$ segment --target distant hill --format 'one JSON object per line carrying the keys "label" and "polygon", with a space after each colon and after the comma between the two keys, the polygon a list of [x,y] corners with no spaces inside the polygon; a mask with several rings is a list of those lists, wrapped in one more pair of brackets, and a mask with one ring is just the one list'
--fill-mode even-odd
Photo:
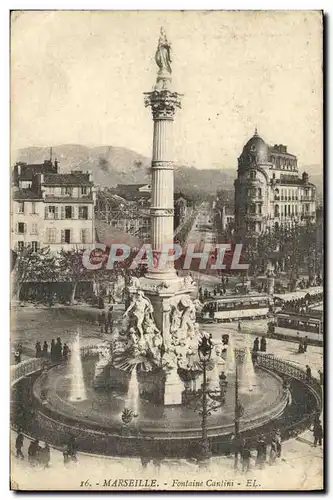
{"label": "distant hill", "polygon": [[[91,147],[73,144],[66,144],[53,147],[53,156],[58,158],[61,171],[66,172],[73,170],[92,170],[95,185],[103,187],[113,187],[119,184],[144,183],[150,181],[150,167],[151,159],[127,148],[107,146]],[[236,168],[225,167],[210,169],[202,169],[181,165],[175,165],[175,188],[187,194],[215,195],[217,190],[221,190],[233,192],[233,183],[236,176]],[[31,163],[41,163],[50,156],[50,147],[29,147],[18,150],[13,158],[13,162],[20,161]],[[317,165],[301,166],[301,171],[308,170],[312,181],[317,187],[319,195],[323,192],[323,178]]]}
{"label": "distant hill", "polygon": [[[53,147],[53,157],[57,157],[61,171],[66,172],[73,170],[92,170],[95,184],[102,187],[112,187],[118,184],[144,183],[150,181],[150,169],[151,159],[141,155],[132,150],[120,147],[104,146],[90,148],[82,145],[69,144]],[[196,168],[179,165],[175,165],[175,188],[185,193],[215,194],[217,189],[233,190],[233,183],[237,170],[229,170],[209,169],[201,170]],[[50,157],[50,147],[28,147],[17,151],[13,160],[29,163],[41,163]]]}

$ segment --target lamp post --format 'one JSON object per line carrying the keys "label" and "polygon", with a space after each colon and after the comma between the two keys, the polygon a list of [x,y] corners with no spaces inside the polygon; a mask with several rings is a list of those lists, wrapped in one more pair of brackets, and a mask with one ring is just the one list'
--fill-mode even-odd
{"label": "lamp post", "polygon": [[202,409],[201,413],[202,419],[202,440],[201,444],[202,448],[202,458],[205,460],[209,458],[210,454],[210,450],[208,438],[207,423],[207,418],[210,413],[208,410],[207,399],[207,364],[211,357],[212,346],[209,340],[205,337],[203,337],[198,347],[198,352],[199,358],[202,364],[203,370],[202,397]]}
{"label": "lamp post", "polygon": [[234,422],[235,444],[236,442],[235,449],[235,456],[234,467],[236,471],[238,469],[238,465],[240,449],[240,434],[239,430],[240,426],[240,419],[243,415],[244,409],[239,400],[239,390],[238,371],[238,367],[237,358],[235,358],[235,397],[234,418]]}

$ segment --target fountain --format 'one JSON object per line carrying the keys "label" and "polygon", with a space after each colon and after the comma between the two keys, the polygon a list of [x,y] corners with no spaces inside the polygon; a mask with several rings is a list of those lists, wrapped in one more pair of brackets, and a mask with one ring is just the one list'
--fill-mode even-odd
{"label": "fountain", "polygon": [[[128,432],[135,434],[132,426],[127,426],[135,415],[140,439],[155,438],[166,444],[170,456],[182,456],[189,446],[200,439],[201,416],[186,405],[185,384],[193,390],[199,389],[203,371],[198,352],[198,345],[203,335],[196,321],[196,305],[192,298],[196,291],[196,286],[191,276],[179,277],[176,273],[173,262],[166,260],[165,247],[173,243],[173,163],[170,149],[172,144],[172,124],[176,109],[180,107],[180,95],[170,90],[171,72],[168,66],[170,45],[162,31],[155,59],[159,67],[156,85],[153,91],[146,94],[146,105],[151,106],[154,123],[152,174],[152,199],[151,208],[152,230],[151,245],[154,265],[145,276],[139,279],[134,277],[125,285],[129,300],[120,328],[114,329],[110,339],[84,357],[82,368],[78,335],[73,345],[70,367],[71,385],[68,386],[68,365],[64,364],[50,369],[46,375],[50,384],[48,396],[48,412],[52,411],[53,417],[72,426],[74,420],[83,437],[84,449],[99,450],[106,454],[135,455],[139,453],[132,440],[119,434],[119,414]],[[258,390],[250,393],[250,387],[242,397],[242,402],[247,414],[242,419],[243,430],[260,426],[282,412],[286,403],[281,381],[264,371],[257,371]],[[226,394],[225,405],[209,417],[208,432],[219,439],[224,436],[228,443],[234,428],[235,393],[229,390]],[[235,379],[235,356],[240,357],[230,337],[225,362],[216,351],[208,371],[212,389],[218,388],[219,371],[225,371],[231,387]],[[249,351],[245,355],[244,372],[252,387],[256,381]],[[41,383],[38,379],[34,385],[34,396],[40,400]],[[44,426],[49,426],[49,417],[40,411],[38,417]],[[63,404],[63,401],[83,402],[79,406]],[[87,383],[93,390],[85,391],[83,369]]]}
{"label": "fountain", "polygon": [[129,410],[132,410],[134,415],[132,416],[138,416],[139,411],[139,389],[137,375],[137,368],[135,364],[134,366],[131,375],[128,388],[128,391],[125,403],[125,408]]}
{"label": "fountain", "polygon": [[87,399],[83,375],[83,371],[82,364],[80,346],[80,341],[79,330],[72,345],[71,352],[70,364],[71,376],[71,386],[69,398],[69,401],[76,402],[83,401]]}
{"label": "fountain", "polygon": [[241,370],[240,391],[242,393],[252,392],[256,388],[257,384],[257,376],[254,369],[251,353],[249,346],[246,346]]}
{"label": "fountain", "polygon": [[226,373],[229,374],[234,374],[235,372],[235,351],[233,343],[230,335],[229,340],[229,342],[227,347],[226,360]]}

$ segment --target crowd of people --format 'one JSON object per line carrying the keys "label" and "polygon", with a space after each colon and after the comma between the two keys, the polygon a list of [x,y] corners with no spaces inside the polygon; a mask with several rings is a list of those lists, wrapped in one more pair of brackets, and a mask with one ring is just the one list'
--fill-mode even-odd
{"label": "crowd of people", "polygon": [[310,306],[314,304],[323,300],[323,293],[321,292],[314,295],[307,294],[302,298],[285,301],[282,306],[281,311],[286,312],[290,312],[303,313],[308,311]]}
{"label": "crowd of people", "polygon": [[[30,466],[35,467],[40,466],[38,467],[46,468],[50,467],[51,454],[50,447],[47,443],[41,442],[37,439],[33,439],[30,443],[27,450],[28,458],[28,462]],[[77,448],[74,436],[69,436],[67,444],[63,452],[64,465],[77,461]],[[15,443],[16,457],[22,460],[26,459],[22,450],[24,443],[24,436],[21,429],[18,429],[18,431]]]}
{"label": "crowd of people", "polygon": [[69,355],[70,349],[66,343],[63,344],[60,337],[57,337],[56,342],[53,338],[51,341],[50,350],[47,341],[44,341],[43,346],[41,346],[41,342],[37,340],[35,347],[35,358],[44,358],[54,363],[62,361],[67,361]]}
{"label": "crowd of people", "polygon": [[272,466],[276,461],[276,459],[281,457],[282,451],[282,439],[280,430],[277,428],[269,442],[268,445],[266,441],[264,435],[260,435],[255,446],[255,454],[252,452],[248,442],[243,439],[242,437],[238,439],[234,436],[232,436],[232,448],[234,449],[235,455],[239,455],[241,459],[242,472],[248,472],[253,464],[262,469],[267,462]]}

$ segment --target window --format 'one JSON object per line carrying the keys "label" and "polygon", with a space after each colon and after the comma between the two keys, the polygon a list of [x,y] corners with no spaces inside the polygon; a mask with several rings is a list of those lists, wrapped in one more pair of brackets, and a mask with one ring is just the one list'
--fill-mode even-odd
{"label": "window", "polygon": [[256,179],[256,171],[252,170],[254,171],[250,171],[250,179]]}
{"label": "window", "polygon": [[18,241],[17,246],[17,250],[20,252],[24,250],[24,242],[22,241]]}
{"label": "window", "polygon": [[287,216],[287,205],[285,205],[284,208],[284,215]]}
{"label": "window", "polygon": [[258,213],[261,214],[262,214],[262,206],[260,203],[258,206]]}
{"label": "window", "polygon": [[61,190],[61,194],[64,195],[71,196],[72,194],[72,188],[70,187],[62,187]]}
{"label": "window", "polygon": [[33,223],[31,229],[31,234],[36,235],[38,234],[38,225],[37,223]]}
{"label": "window", "polygon": [[256,208],[255,204],[251,204],[250,207],[250,214],[252,214],[252,215],[256,213]]}
{"label": "window", "polygon": [[31,247],[33,252],[37,252],[38,250],[39,242],[37,241],[32,241],[31,243]]}
{"label": "window", "polygon": [[87,188],[86,186],[82,186],[81,189],[81,195],[85,195],[89,194],[87,192]]}
{"label": "window", "polygon": [[258,188],[258,197],[261,198],[262,196],[262,189],[260,188]]}
{"label": "window", "polygon": [[26,225],[25,223],[19,222],[17,227],[17,231],[19,234],[23,234],[25,233]]}
{"label": "window", "polygon": [[31,204],[31,213],[33,214],[37,214],[36,208],[36,204],[37,203],[33,202]]}
{"label": "window", "polygon": [[53,244],[51,243],[56,243],[56,228],[48,228],[46,234],[47,232],[47,243]]}
{"label": "window", "polygon": [[47,191],[50,196],[54,196],[55,192],[55,187],[48,187],[48,191]]}
{"label": "window", "polygon": [[71,231],[70,229],[66,229],[61,231],[61,242],[63,243],[67,243],[67,244],[71,243]]}
{"label": "window", "polygon": [[72,206],[65,206],[65,219],[72,219],[73,209],[72,211]]}
{"label": "window", "polygon": [[261,232],[262,228],[262,227],[261,223],[258,223],[258,232]]}
{"label": "window", "polygon": [[54,206],[49,206],[45,208],[45,213],[46,217],[45,218],[50,220],[59,218],[58,217],[58,207]]}
{"label": "window", "polygon": [[24,202],[19,202],[18,209],[18,213],[23,213],[24,215]]}
{"label": "window", "polygon": [[291,212],[290,205],[288,205],[288,214],[290,217]]}
{"label": "window", "polygon": [[80,206],[79,209],[79,219],[82,219],[87,220],[88,218],[88,207],[86,206]]}
{"label": "window", "polygon": [[275,173],[273,173],[272,175],[273,181],[275,178]]}
{"label": "window", "polygon": [[89,243],[89,229],[81,229],[81,242],[84,243]]}

